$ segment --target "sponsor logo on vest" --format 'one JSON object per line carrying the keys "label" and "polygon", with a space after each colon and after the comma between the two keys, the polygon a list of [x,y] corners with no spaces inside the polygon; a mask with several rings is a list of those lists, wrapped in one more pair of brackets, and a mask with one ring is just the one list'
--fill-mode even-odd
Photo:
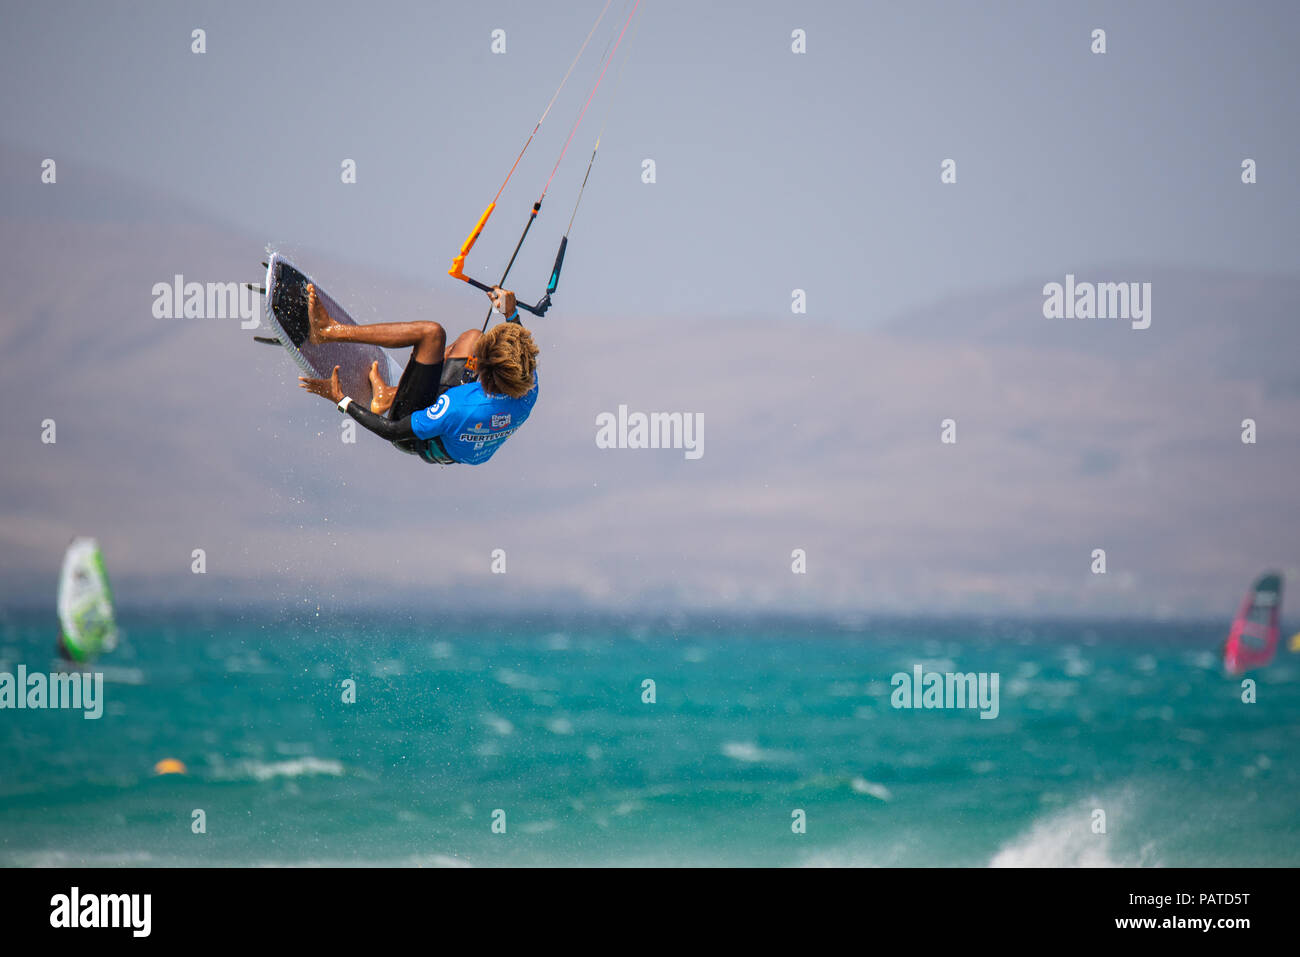
{"label": "sponsor logo on vest", "polygon": [[436,420],[446,413],[450,405],[450,400],[445,393],[439,396],[435,403],[426,410],[427,417],[432,420]]}

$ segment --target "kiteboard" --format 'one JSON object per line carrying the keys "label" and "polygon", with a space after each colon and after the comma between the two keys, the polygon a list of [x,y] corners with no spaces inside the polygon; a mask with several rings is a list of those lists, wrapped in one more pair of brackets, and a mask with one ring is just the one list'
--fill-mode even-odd
{"label": "kiteboard", "polygon": [[372,363],[379,360],[381,372],[390,384],[395,384],[394,371],[386,352],[381,347],[365,344],[331,342],[319,344],[308,343],[309,324],[306,286],[313,284],[320,302],[335,322],[347,325],[357,324],[321,286],[276,252],[269,258],[264,296],[266,321],[276,339],[256,337],[261,342],[279,342],[306,376],[327,379],[335,366],[339,366],[340,385],[344,394],[368,407],[373,396],[368,375]]}

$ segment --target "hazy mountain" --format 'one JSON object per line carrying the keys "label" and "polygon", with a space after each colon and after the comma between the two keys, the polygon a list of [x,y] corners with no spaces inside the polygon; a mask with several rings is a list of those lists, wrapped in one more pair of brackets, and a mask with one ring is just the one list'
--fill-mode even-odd
{"label": "hazy mountain", "polygon": [[[341,416],[326,402],[296,390],[293,363],[230,320],[155,320],[152,287],[179,274],[194,282],[261,281],[264,245],[103,174],[79,177],[61,167],[59,185],[6,188],[0,213],[1,448],[0,601],[13,606],[50,597],[63,547],[75,533],[101,539],[120,598],[129,601],[273,602],[286,607],[403,601],[435,615],[440,608],[550,605],[1095,613],[1226,614],[1252,576],[1266,566],[1298,567],[1296,474],[1300,474],[1300,378],[1296,371],[1295,280],[1081,264],[1079,280],[1153,282],[1153,325],[1142,332],[1117,322],[1043,319],[1041,285],[1062,275],[940,304],[873,331],[788,317],[711,320],[703,293],[698,320],[662,322],[618,303],[609,315],[577,315],[559,305],[534,327],[542,347],[541,396],[532,420],[486,467],[427,467],[362,432],[353,446],[340,442]],[[484,301],[431,266],[426,288],[292,250],[292,256],[361,321],[436,317],[453,333],[482,322]],[[704,457],[689,461],[681,450],[602,450],[595,445],[596,416],[625,404],[630,410],[704,413]],[[1107,549],[1108,574],[1090,574],[1091,550]],[[940,444],[942,419],[957,420],[957,445]],[[1259,444],[1241,443],[1241,421],[1258,421]],[[506,550],[507,574],[490,574],[492,549]],[[207,575],[190,573],[194,548],[206,549]],[[807,550],[807,575],[791,574],[794,548]],[[42,420],[57,421],[57,444],[41,444]]]}

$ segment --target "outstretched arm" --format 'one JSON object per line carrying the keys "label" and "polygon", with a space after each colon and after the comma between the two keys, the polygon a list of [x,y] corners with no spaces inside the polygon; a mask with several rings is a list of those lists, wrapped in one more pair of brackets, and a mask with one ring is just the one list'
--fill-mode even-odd
{"label": "outstretched arm", "polygon": [[350,416],[369,431],[388,441],[417,438],[411,426],[411,415],[406,415],[402,419],[395,421],[371,412],[349,397],[345,397],[338,404],[339,409]]}
{"label": "outstretched arm", "polygon": [[412,430],[410,414],[396,421],[371,412],[349,397],[343,395],[338,379],[339,366],[335,366],[329,379],[300,377],[301,386],[308,391],[336,402],[339,410],[347,414],[369,431],[388,441],[417,438]]}

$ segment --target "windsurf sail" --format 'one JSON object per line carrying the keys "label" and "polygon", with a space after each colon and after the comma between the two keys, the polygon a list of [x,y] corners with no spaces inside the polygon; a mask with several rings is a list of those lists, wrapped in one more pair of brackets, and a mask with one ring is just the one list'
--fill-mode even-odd
{"label": "windsurf sail", "polygon": [[1282,594],[1282,579],[1279,574],[1270,572],[1260,576],[1245,597],[1234,620],[1224,648],[1224,667],[1231,675],[1267,665],[1274,656],[1279,641]]}
{"label": "windsurf sail", "polygon": [[64,557],[58,592],[58,614],[61,627],[60,646],[71,660],[83,663],[115,648],[117,637],[111,589],[108,582],[101,550],[94,539],[78,538],[71,543]]}

